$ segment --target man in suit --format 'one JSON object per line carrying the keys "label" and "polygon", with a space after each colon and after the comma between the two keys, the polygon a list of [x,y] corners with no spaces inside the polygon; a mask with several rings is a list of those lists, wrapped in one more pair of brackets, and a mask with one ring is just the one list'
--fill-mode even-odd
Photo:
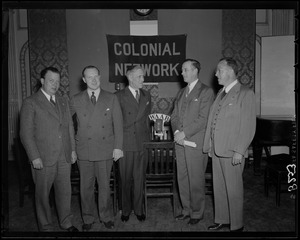
{"label": "man in suit", "polygon": [[20,137],[26,151],[31,164],[32,174],[35,185],[35,198],[38,226],[40,231],[53,231],[53,227],[51,217],[51,209],[49,203],[49,196],[52,185],[54,184],[55,198],[60,227],[70,232],[76,232],[79,230],[72,225],[71,202],[71,183],[70,178],[71,168],[71,164],[77,160],[77,156],[75,150],[74,129],[69,107],[68,99],[57,95],[60,84],[60,73],[55,67],[48,67],[41,71],[41,81],[42,87],[34,94],[24,100],[21,111],[20,120]]}
{"label": "man in suit", "polygon": [[[148,116],[151,111],[151,97],[149,92],[142,89],[144,80],[144,71],[140,66],[136,66],[129,70],[128,70],[126,75],[129,83],[129,86],[118,92],[116,94],[120,102],[123,115],[124,143],[124,158],[119,161],[119,165],[122,190],[122,213],[121,220],[124,222],[128,222],[130,213],[133,209],[136,216],[139,221],[145,221],[145,215],[143,211],[143,187],[147,165],[143,155],[143,142],[150,140],[150,122]],[[131,194],[133,192],[133,200]]]}
{"label": "man in suit", "polygon": [[208,227],[209,230],[218,230],[229,226],[231,231],[243,231],[244,226],[243,221],[243,181],[242,177],[245,161],[245,154],[254,136],[256,124],[255,99],[254,92],[237,81],[237,73],[238,67],[236,61],[231,58],[224,58],[219,61],[217,67],[216,76],[220,85],[225,86],[219,92],[211,108],[209,116],[207,129],[205,135],[203,150],[208,153],[212,157],[213,177],[214,204],[215,208],[214,224]]}
{"label": "man in suit", "polygon": [[94,211],[96,210],[94,194],[96,179],[98,186],[98,212],[100,220],[106,228],[110,229],[114,228],[113,214],[110,191],[110,178],[113,161],[116,161],[123,156],[123,121],[122,114],[119,102],[116,96],[112,93],[100,88],[100,72],[98,68],[94,66],[86,66],[82,72],[82,81],[87,84],[87,89],[73,96],[70,101],[71,111],[72,115],[76,113],[77,125],[77,132],[75,137],[76,143],[76,149],[78,156],[78,166],[80,174],[80,188],[82,215],[84,223],[82,227],[82,231],[89,231],[95,221]]}
{"label": "man in suit", "polygon": [[[184,220],[190,218],[188,222],[189,225],[197,224],[204,217],[205,199],[205,175],[208,158],[207,154],[203,154],[202,150],[205,131],[210,107],[213,102],[214,98],[213,90],[201,82],[198,78],[200,70],[200,64],[197,60],[191,59],[186,59],[182,65],[182,74],[184,81],[189,84],[178,92],[174,105],[174,109],[171,115],[171,123],[174,136],[176,154],[177,172],[180,199],[182,204],[182,211],[180,215],[176,217],[176,220]],[[186,141],[192,142],[196,146],[189,146]]]}

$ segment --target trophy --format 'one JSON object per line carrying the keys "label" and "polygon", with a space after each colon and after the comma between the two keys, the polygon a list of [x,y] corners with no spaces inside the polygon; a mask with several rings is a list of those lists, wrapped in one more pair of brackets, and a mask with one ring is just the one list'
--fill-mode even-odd
{"label": "trophy", "polygon": [[152,131],[154,138],[155,139],[164,140],[168,140],[168,136],[170,136],[170,128],[165,126],[165,123],[170,121],[170,116],[163,114],[158,113],[154,113],[149,115],[150,121],[151,119],[154,123],[154,125]]}

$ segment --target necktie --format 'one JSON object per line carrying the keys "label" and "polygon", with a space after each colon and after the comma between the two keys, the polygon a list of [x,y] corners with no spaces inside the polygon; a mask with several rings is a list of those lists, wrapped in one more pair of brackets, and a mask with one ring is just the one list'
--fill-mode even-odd
{"label": "necktie", "polygon": [[55,101],[53,99],[51,95],[50,97],[50,101],[53,105],[54,107],[56,105]]}
{"label": "necktie", "polygon": [[224,89],[221,93],[221,95],[220,99],[222,100],[226,94],[225,90]]}
{"label": "necktie", "polygon": [[94,94],[94,92],[92,92],[91,101],[93,104],[94,106],[96,103],[96,98]]}
{"label": "necktie", "polygon": [[186,88],[186,97],[188,97],[190,91],[190,87],[189,84]]}
{"label": "necktie", "polygon": [[136,90],[136,100],[139,104],[140,97],[140,94],[138,90]]}

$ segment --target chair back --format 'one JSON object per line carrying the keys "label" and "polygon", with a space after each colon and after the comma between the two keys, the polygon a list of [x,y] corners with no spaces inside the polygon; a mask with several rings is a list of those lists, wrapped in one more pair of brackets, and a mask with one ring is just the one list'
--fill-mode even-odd
{"label": "chair back", "polygon": [[172,179],[175,175],[176,166],[175,165],[175,159],[174,142],[166,142],[163,141],[159,142],[145,142],[144,145],[144,150],[145,158],[147,162],[146,176],[146,180],[150,178],[159,180],[166,179]]}

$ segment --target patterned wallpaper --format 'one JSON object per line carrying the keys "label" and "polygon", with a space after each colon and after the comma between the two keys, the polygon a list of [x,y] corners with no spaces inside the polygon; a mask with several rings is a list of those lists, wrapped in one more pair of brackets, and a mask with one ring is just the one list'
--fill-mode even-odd
{"label": "patterned wallpaper", "polygon": [[36,92],[40,86],[40,71],[46,67],[51,66],[58,68],[61,74],[61,81],[60,88],[58,92],[61,95],[69,95],[68,62],[67,41],[66,22],[66,10],[46,9],[28,9],[28,20],[29,50],[30,72],[30,79],[32,92]]}
{"label": "patterned wallpaper", "polygon": [[255,46],[256,20],[256,16],[255,9],[237,9],[233,10],[223,10],[222,25],[222,53],[224,57],[233,57],[237,62],[239,67],[239,71],[238,78],[242,84],[247,85],[254,90],[255,78]]}
{"label": "patterned wallpaper", "polygon": [[151,96],[152,105],[152,109],[151,113],[162,113],[167,115],[171,115],[173,108],[173,103],[175,99],[175,97],[165,98],[160,98],[159,95],[159,88],[158,90],[159,85],[152,85],[149,84],[145,85],[142,88],[150,92]]}

